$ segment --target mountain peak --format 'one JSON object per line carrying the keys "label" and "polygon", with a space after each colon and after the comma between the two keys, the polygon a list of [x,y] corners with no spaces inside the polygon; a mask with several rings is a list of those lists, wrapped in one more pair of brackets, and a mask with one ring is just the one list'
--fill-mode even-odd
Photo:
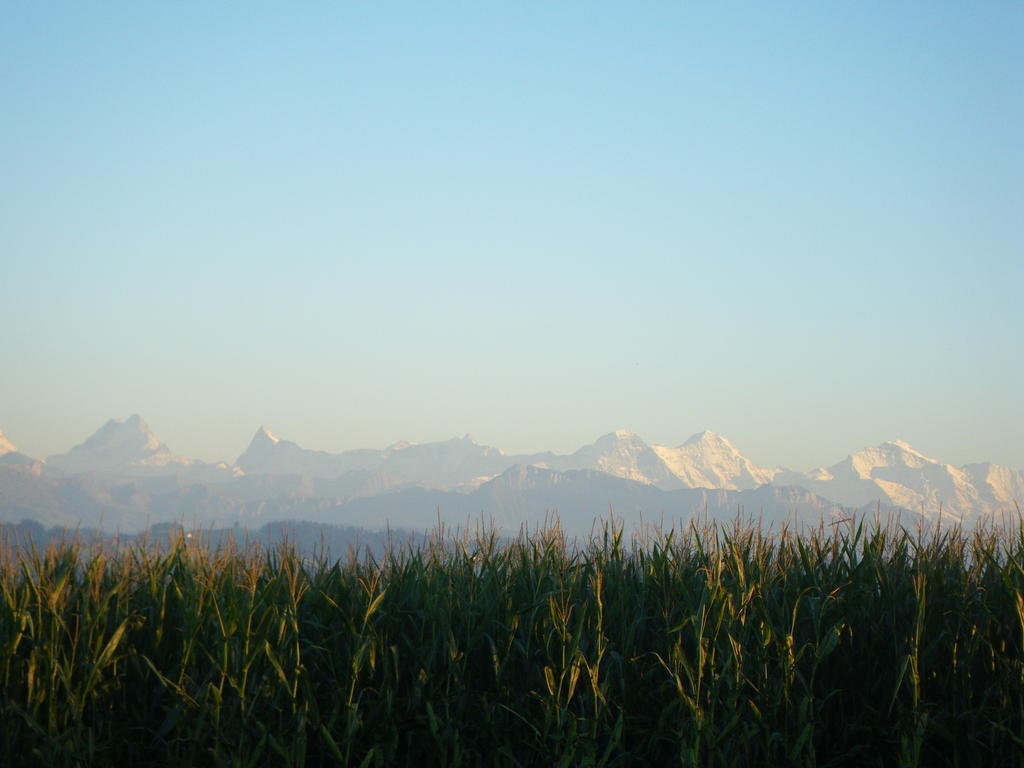
{"label": "mountain peak", "polygon": [[678,482],[669,469],[646,442],[639,435],[629,430],[621,429],[603,435],[592,444],[583,447],[564,459],[544,462],[560,470],[573,470],[588,469],[646,484],[663,485],[669,488],[678,487]]}
{"label": "mountain peak", "polygon": [[643,443],[642,438],[636,433],[630,430],[624,429],[620,429],[603,435],[597,439],[593,445],[609,446],[610,445],[626,443],[634,443],[639,444]]}
{"label": "mountain peak", "polygon": [[81,445],[89,445],[95,447],[117,444],[131,444],[141,449],[153,451],[158,450],[161,445],[144,419],[138,414],[134,414],[123,420],[111,418],[95,433]]}
{"label": "mountain peak", "polygon": [[187,459],[173,454],[168,447],[159,441],[139,414],[134,414],[123,420],[110,419],[86,440],[66,453],[49,457],[48,463],[63,471],[73,474],[92,471],[120,471],[145,467],[187,466],[194,463]]}
{"label": "mountain peak", "polygon": [[272,444],[277,444],[280,439],[273,435],[264,425],[260,425],[253,437],[251,442],[255,444],[256,443],[268,442]]}
{"label": "mountain peak", "polygon": [[592,445],[581,448],[577,453],[583,452],[606,451],[633,453],[649,450],[649,446],[638,434],[630,430],[621,429],[606,434],[598,438]]}
{"label": "mountain peak", "polygon": [[610,434],[619,439],[633,439],[639,437],[636,433],[631,430],[625,429],[620,429],[610,433]]}
{"label": "mountain peak", "polygon": [[680,447],[703,445],[712,445],[725,446],[732,450],[736,450],[728,439],[719,434],[709,430],[704,430],[693,435],[684,442]]}
{"label": "mountain peak", "polygon": [[895,439],[893,440],[885,441],[881,446],[893,446],[903,450],[917,454],[920,453],[907,442],[901,439]]}
{"label": "mountain peak", "polygon": [[[935,471],[942,473],[946,471],[945,465],[921,453],[902,440],[891,440],[872,447],[866,447],[848,456],[845,460],[817,475],[818,479],[831,478],[844,478],[855,483],[868,483],[865,490],[875,493],[877,481],[898,485],[915,484],[917,480],[911,480],[922,472]],[[886,490],[889,500],[898,505],[913,507],[919,502],[916,496],[895,496]]]}
{"label": "mountain peak", "polygon": [[751,462],[726,438],[712,431],[705,430],[692,436],[676,448],[655,445],[654,449],[684,486],[692,488],[715,488],[735,490],[752,489],[771,481],[778,471],[756,466]]}
{"label": "mountain peak", "polygon": [[900,439],[893,439],[872,447],[866,447],[851,455],[850,459],[856,464],[862,464],[867,463],[879,466],[894,463],[904,463],[909,462],[913,463],[940,464],[936,460],[922,453],[905,441]]}

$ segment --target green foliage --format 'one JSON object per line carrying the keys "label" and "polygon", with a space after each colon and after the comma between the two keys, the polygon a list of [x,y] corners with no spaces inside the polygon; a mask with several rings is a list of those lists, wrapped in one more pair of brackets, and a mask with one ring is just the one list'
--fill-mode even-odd
{"label": "green foliage", "polygon": [[766,535],[755,529],[674,531],[627,541],[614,525],[583,546],[567,542],[556,528],[504,542],[491,532],[456,538],[440,530],[427,546],[394,550],[379,560],[303,559],[286,546],[271,551],[213,548],[182,538],[166,549],[135,547],[104,552],[70,540],[41,549],[7,541],[0,556],[0,752],[10,764],[85,765],[138,764],[260,766],[297,765],[704,766],[1023,765],[1024,752],[1024,531],[937,531],[927,536],[852,523],[832,533]]}

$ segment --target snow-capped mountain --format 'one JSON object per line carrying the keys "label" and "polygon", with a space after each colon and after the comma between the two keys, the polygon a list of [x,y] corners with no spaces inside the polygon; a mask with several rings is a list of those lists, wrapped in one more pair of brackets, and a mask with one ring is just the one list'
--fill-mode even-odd
{"label": "snow-capped mountain", "polygon": [[697,488],[739,490],[751,489],[770,482],[779,470],[761,468],[742,455],[727,439],[711,431],[697,433],[677,447],[648,444],[633,431],[620,430],[609,434],[567,456],[558,456],[534,462],[557,470],[586,469],[598,471],[617,477],[657,486],[662,489]]}
{"label": "snow-capped mountain", "polygon": [[796,486],[850,509],[879,503],[936,519],[941,510],[943,517],[970,520],[989,514],[1016,511],[1015,503],[1024,503],[1024,472],[989,463],[955,467],[924,455],[905,442],[896,440],[858,451],[837,464],[805,473],[757,466],[738,451],[726,438],[709,431],[698,433],[676,448],[647,444],[633,432],[619,431],[605,436],[569,456],[550,459],[543,465],[557,470],[589,469],[669,490],[681,488],[733,490],[752,490],[768,483],[777,487]]}
{"label": "snow-capped mountain", "polygon": [[135,414],[124,420],[110,419],[95,433],[85,441],[66,452],[48,457],[47,464],[66,474],[81,474],[91,472],[121,473],[126,472],[144,472],[148,470],[179,470],[193,466],[197,462],[175,454],[164,444],[157,439],[141,416]]}
{"label": "snow-capped mountain", "polygon": [[400,443],[387,448],[380,467],[381,472],[390,477],[398,484],[415,484],[431,487],[447,489],[458,487],[469,489],[503,471],[524,457],[507,456],[500,449],[480,444],[469,435],[444,441],[421,444]]}
{"label": "snow-capped mountain", "polygon": [[470,490],[515,465],[536,465],[560,471],[586,469],[669,489],[683,486],[654,451],[634,433],[623,430],[611,433],[569,455],[560,456],[550,452],[530,454],[509,455],[497,448],[481,444],[469,436],[424,444],[396,443],[383,450],[358,450],[333,453],[305,449],[293,442],[279,439],[261,426],[236,464],[247,473],[298,474],[324,478],[337,477],[347,472],[358,471],[378,472],[390,477],[395,485],[414,484],[443,489],[461,486]]}
{"label": "snow-capped mountain", "polygon": [[515,465],[533,465],[556,471],[588,470],[668,490],[691,488],[722,490],[752,490],[765,484],[802,487],[842,505],[855,508],[879,502],[914,511],[936,513],[940,505],[949,513],[973,515],[991,511],[1022,497],[1021,473],[994,465],[972,465],[973,469],[957,469],[921,454],[906,443],[896,441],[861,450],[833,466],[805,473],[761,467],[748,460],[727,438],[710,431],[698,433],[676,447],[649,444],[633,431],[614,431],[568,455],[545,453],[510,455],[467,437],[422,444],[397,443],[382,450],[359,450],[336,453],[307,450],[292,442],[278,439],[261,426],[237,465],[248,474],[300,475],[324,479],[339,478],[353,472],[376,473],[381,489],[415,485],[443,490],[471,491]]}
{"label": "snow-capped mountain", "polygon": [[636,433],[626,430],[618,430],[601,437],[592,444],[583,447],[568,456],[553,456],[544,461],[530,462],[560,471],[575,470],[593,470],[624,479],[656,486],[665,490],[685,487],[652,447],[642,440]]}
{"label": "snow-capped mountain", "polygon": [[[804,473],[756,466],[724,437],[705,430],[675,447],[646,443],[638,434],[625,430],[609,433],[569,454],[542,453],[511,455],[466,436],[422,444],[396,443],[382,449],[361,449],[336,453],[305,449],[260,427],[234,466],[206,464],[176,455],[155,436],[138,414],[124,421],[110,420],[86,441],[44,463],[18,453],[11,441],[0,431],[0,471],[21,475],[0,480],[0,506],[25,507],[13,497],[6,498],[3,483],[26,483],[25,470],[40,476],[73,475],[90,484],[92,475],[120,478],[148,478],[147,493],[201,485],[237,496],[246,503],[280,503],[272,509],[293,509],[293,503],[336,505],[413,488],[466,496],[469,505],[483,488],[494,494],[515,477],[526,483],[571,485],[580,510],[611,492],[610,478],[669,493],[690,489],[714,492],[762,492],[765,503],[775,508],[787,497],[796,505],[805,492],[851,510],[877,504],[935,518],[938,514],[968,523],[991,513],[1014,512],[1024,499],[1024,472],[989,463],[972,464],[957,468],[927,456],[898,439],[855,452],[838,463]],[[634,489],[628,495],[635,500],[644,494]],[[391,501],[414,498],[406,494]]]}
{"label": "snow-capped mountain", "polygon": [[680,481],[684,487],[741,490],[751,489],[772,481],[779,470],[758,467],[745,457],[725,438],[711,431],[704,431],[693,436],[676,448],[654,445],[653,450]]}
{"label": "snow-capped mountain", "polygon": [[993,510],[1002,509],[1016,509],[1018,504],[1024,511],[1024,471],[1017,471],[988,462],[965,465],[962,469],[978,491],[980,496]]}
{"label": "snow-capped mountain", "polygon": [[775,484],[799,485],[843,505],[859,506],[877,501],[920,512],[934,519],[942,509],[944,516],[962,519],[999,511],[1020,499],[1024,483],[1022,473],[992,464],[976,464],[960,469],[927,456],[900,439],[860,450],[834,465],[806,473],[782,472],[774,477]]}

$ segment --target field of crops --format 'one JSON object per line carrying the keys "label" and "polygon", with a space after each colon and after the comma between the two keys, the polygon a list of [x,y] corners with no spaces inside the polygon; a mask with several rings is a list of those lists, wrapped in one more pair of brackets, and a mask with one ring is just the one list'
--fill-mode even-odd
{"label": "field of crops", "polygon": [[575,766],[579,765],[810,766],[1024,765],[1024,533],[937,531],[925,536],[887,527],[850,525],[834,531],[769,537],[752,528],[677,532],[628,541],[613,528],[584,546],[569,546],[555,529],[523,536],[511,543],[489,534],[460,537],[439,532],[431,547],[395,551],[381,560],[304,559],[286,547],[268,553],[208,547],[185,538],[168,547],[99,553],[73,541],[41,551],[6,543],[0,555],[0,753],[11,765],[430,765]]}

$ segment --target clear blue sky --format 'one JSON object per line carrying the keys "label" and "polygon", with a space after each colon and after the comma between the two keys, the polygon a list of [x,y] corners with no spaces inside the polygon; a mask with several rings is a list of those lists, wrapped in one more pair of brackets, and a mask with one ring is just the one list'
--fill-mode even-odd
{"label": "clear blue sky", "polygon": [[757,462],[805,469],[895,436],[953,464],[986,459],[1024,468],[1024,5],[1018,2],[736,3],[7,3],[0,18],[0,426],[23,451],[46,456],[81,441],[107,418],[141,412],[174,451],[209,460],[235,458],[260,423],[311,448],[338,449],[441,439],[466,432],[507,450],[571,450],[614,428],[631,428],[653,442],[674,444],[705,427],[725,434]]}

